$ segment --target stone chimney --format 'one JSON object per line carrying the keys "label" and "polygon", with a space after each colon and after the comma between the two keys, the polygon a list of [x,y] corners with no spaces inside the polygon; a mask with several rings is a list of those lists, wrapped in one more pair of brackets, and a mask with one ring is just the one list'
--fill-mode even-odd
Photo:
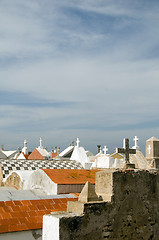
{"label": "stone chimney", "polygon": [[101,145],[97,145],[98,151],[98,153],[100,153],[101,147]]}

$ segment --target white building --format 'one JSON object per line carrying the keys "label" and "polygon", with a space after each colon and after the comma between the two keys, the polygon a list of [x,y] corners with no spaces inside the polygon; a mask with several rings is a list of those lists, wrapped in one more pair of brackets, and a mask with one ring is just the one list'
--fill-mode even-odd
{"label": "white building", "polygon": [[78,144],[75,146],[72,154],[70,160],[74,160],[81,163],[83,167],[83,168],[88,169],[90,169],[92,164],[90,161],[89,156],[88,158],[85,150],[85,149],[79,145],[80,143],[80,141],[78,137],[76,143]]}

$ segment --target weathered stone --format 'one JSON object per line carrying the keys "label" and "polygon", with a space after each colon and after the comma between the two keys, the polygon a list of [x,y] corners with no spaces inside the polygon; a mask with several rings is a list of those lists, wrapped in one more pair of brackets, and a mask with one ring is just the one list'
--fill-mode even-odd
{"label": "weathered stone", "polygon": [[[104,188],[112,197],[111,202],[89,202],[83,204],[84,209],[82,214],[71,215],[70,213],[60,215],[55,213],[53,216],[49,215],[51,221],[52,216],[58,222],[59,226],[54,236],[52,231],[52,238],[47,238],[47,234],[45,230],[45,217],[44,220],[44,226],[45,238],[43,240],[57,239],[62,240],[100,240],[108,239],[113,240],[117,239],[121,240],[128,239],[134,240],[139,239],[152,239],[157,240],[159,235],[159,204],[158,200],[159,196],[159,171],[153,172],[134,170],[125,170],[127,171],[105,172],[100,172],[96,174],[101,178],[98,184],[108,180],[112,187],[109,187],[107,183],[103,184],[101,188],[97,187],[98,191],[104,192]],[[107,193],[103,194],[107,196]]]}
{"label": "weathered stone", "polygon": [[96,194],[94,189],[90,182],[87,181],[85,185],[80,194],[78,199],[80,203],[81,202],[84,203],[94,201],[98,201],[98,197],[97,194]]}
{"label": "weathered stone", "polygon": [[84,208],[84,203],[77,201],[68,201],[67,204],[67,212],[74,213],[83,214]]}
{"label": "weathered stone", "polygon": [[128,169],[135,169],[135,164],[130,163],[126,163],[125,168]]}
{"label": "weathered stone", "polygon": [[146,141],[146,158],[148,162],[149,166],[149,167],[154,168],[159,168],[159,139],[155,138],[156,137],[152,137]]}
{"label": "weathered stone", "polygon": [[125,163],[128,164],[126,163],[130,163],[129,158],[129,154],[136,154],[136,149],[129,149],[129,139],[128,138],[124,138],[123,143],[123,148],[116,148],[116,153],[120,153],[124,154]]}
{"label": "weathered stone", "polygon": [[135,166],[137,169],[141,169],[146,170],[144,169],[149,169],[148,163],[146,159],[146,158],[141,151],[137,150],[136,153],[137,154],[130,154],[130,163],[135,164]]}
{"label": "weathered stone", "polygon": [[106,169],[106,170],[98,172],[97,174],[96,172],[96,179],[95,190],[97,194],[100,198],[100,195],[104,201],[111,201],[111,198],[113,194],[113,188],[112,190],[113,182],[113,172],[117,171],[114,169]]}

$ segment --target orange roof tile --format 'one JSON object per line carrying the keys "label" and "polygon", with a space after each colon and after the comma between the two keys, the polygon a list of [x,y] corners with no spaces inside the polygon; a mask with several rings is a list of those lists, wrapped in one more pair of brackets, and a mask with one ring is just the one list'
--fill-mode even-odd
{"label": "orange roof tile", "polygon": [[74,169],[42,169],[48,176],[52,181],[58,184],[85,184],[88,180],[91,184],[95,184],[95,175],[98,170],[92,170]]}
{"label": "orange roof tile", "polygon": [[67,201],[75,201],[78,199],[76,198],[59,198],[57,199],[48,199],[32,200],[4,201],[0,202],[0,233],[10,232],[21,231],[25,230],[38,229],[42,228],[42,225],[43,215],[48,214],[55,211],[66,211],[67,207]]}
{"label": "orange roof tile", "polygon": [[28,160],[29,154],[24,154],[22,151],[22,153],[26,160],[27,158]]}
{"label": "orange roof tile", "polygon": [[57,153],[52,153],[52,158],[53,158],[57,157],[58,153],[56,152]]}
{"label": "orange roof tile", "polygon": [[43,157],[40,152],[35,148],[32,153],[28,156],[28,160],[34,160],[38,159],[39,160],[43,160],[44,159],[44,155]]}

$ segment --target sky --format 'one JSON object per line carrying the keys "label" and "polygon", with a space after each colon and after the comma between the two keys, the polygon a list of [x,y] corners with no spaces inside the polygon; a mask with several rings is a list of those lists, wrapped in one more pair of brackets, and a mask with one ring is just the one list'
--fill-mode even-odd
{"label": "sky", "polygon": [[155,0],[77,0],[49,0],[45,1],[19,0],[0,0],[0,144],[4,144],[5,149],[12,150],[23,146],[24,139],[28,140],[29,151],[39,146],[39,137],[43,138],[43,145],[50,149],[56,146],[60,146],[62,150],[79,136],[82,145],[85,149],[96,153],[98,144],[109,147],[108,153],[112,153],[115,147],[122,147],[123,138],[130,138],[130,146],[134,145],[133,139],[136,134],[139,138],[139,145],[143,153],[145,153],[145,141],[152,136],[159,138],[159,114],[158,110],[159,100],[158,90],[159,86],[159,1]]}

